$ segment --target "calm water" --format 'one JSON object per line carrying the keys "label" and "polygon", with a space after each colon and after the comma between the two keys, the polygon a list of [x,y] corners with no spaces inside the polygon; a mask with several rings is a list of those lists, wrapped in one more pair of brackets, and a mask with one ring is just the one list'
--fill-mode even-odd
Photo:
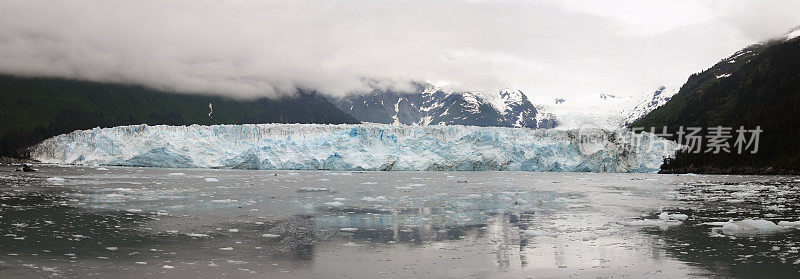
{"label": "calm water", "polygon": [[[758,234],[736,235],[720,233],[719,227],[703,223],[753,218],[775,221],[800,221],[799,177],[495,172],[392,172],[262,171],[40,166],[36,173],[15,172],[9,167],[0,167],[0,278],[36,277],[115,278],[169,277],[174,278],[384,278],[407,277],[512,278],[541,277],[742,277],[797,276],[800,269],[800,232],[793,226]],[[662,211],[674,216],[677,220],[658,219]]]}

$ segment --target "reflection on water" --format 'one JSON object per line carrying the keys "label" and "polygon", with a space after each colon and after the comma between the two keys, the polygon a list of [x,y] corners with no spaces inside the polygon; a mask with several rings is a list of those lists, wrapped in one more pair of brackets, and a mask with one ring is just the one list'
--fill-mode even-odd
{"label": "reflection on water", "polygon": [[[798,272],[798,234],[794,228],[759,236],[728,236],[711,233],[713,228],[702,223],[757,218],[777,221],[798,219],[796,181],[790,177],[760,177],[753,179],[719,176],[669,176],[638,174],[559,174],[507,172],[285,172],[119,168],[94,168],[44,166],[36,173],[14,173],[11,168],[0,168],[0,273],[3,278],[26,277],[184,277],[188,278],[251,277],[491,277],[643,277],[723,276],[732,277],[784,276]],[[690,216],[677,226],[629,226],[630,220],[658,220],[662,210]]]}
{"label": "reflection on water", "polygon": [[800,270],[800,235],[795,228],[781,228],[779,231],[739,235],[726,235],[717,233],[717,229],[710,226],[708,222],[725,222],[729,220],[762,219],[778,223],[782,221],[796,221],[800,215],[800,191],[797,178],[787,177],[750,177],[737,181],[726,181],[691,183],[681,184],[676,190],[676,200],[688,201],[686,205],[673,210],[693,217],[680,226],[672,227],[667,230],[647,230],[667,243],[666,249],[670,256],[689,263],[695,264],[724,277],[740,277],[763,278],[785,277],[789,274],[797,275]]}

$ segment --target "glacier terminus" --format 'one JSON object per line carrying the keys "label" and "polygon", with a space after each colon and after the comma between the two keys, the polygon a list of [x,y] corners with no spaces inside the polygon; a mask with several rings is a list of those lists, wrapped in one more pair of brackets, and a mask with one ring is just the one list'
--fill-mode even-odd
{"label": "glacier terminus", "polygon": [[452,126],[397,126],[381,124],[330,125],[310,124],[248,124],[244,125],[182,126],[160,126],[137,125],[76,131],[47,139],[32,150],[32,157],[44,163],[87,165],[136,166],[149,167],[257,169],[270,170],[355,170],[378,171],[557,171],[580,172],[654,172],[659,170],[664,158],[672,155],[678,146],[674,143],[646,133],[639,134],[640,143],[632,148],[611,131],[602,131],[609,136],[593,154],[582,153],[580,147],[580,130],[569,130]]}

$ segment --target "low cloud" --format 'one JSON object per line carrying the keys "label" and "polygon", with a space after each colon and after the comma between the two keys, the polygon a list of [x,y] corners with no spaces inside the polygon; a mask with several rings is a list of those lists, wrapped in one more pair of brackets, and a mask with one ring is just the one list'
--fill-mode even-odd
{"label": "low cloud", "polygon": [[[640,93],[662,84],[680,85],[690,74],[704,69],[737,49],[794,25],[800,9],[795,2],[773,1],[769,10],[775,24],[759,24],[763,18],[752,16],[759,11],[746,12],[748,7],[762,7],[761,1],[727,2],[668,1],[678,6],[629,6],[617,0],[603,7],[580,1],[308,1],[202,1],[192,0],[158,1],[151,0],[133,1],[84,0],[76,1],[0,1],[0,73],[30,76],[53,76],[98,81],[140,84],[160,89],[191,93],[219,94],[240,98],[291,94],[297,87],[317,90],[325,94],[339,95],[366,91],[370,87],[407,89],[410,81],[425,81],[460,89],[489,90],[510,84],[523,89],[534,99],[611,92],[622,94]],[[681,14],[681,7],[699,10]],[[655,24],[647,24],[648,17],[660,20]]]}

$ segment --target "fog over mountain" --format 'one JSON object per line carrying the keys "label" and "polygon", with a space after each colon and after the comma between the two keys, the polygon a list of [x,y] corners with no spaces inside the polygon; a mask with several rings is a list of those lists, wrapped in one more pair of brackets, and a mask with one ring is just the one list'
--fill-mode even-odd
{"label": "fog over mountain", "polygon": [[378,89],[413,90],[412,82],[428,82],[444,88],[492,91],[511,85],[527,93],[533,101],[610,92],[625,95],[650,91],[660,85],[679,86],[692,73],[705,68],[740,47],[776,35],[798,24],[800,5],[797,1],[608,1],[420,1],[243,1],[223,2],[187,0],[166,1],[104,1],[94,0],[66,1],[0,1],[0,73],[27,76],[63,77],[94,81],[130,83],[179,92],[220,94],[241,98],[292,94],[298,87],[336,96]]}

